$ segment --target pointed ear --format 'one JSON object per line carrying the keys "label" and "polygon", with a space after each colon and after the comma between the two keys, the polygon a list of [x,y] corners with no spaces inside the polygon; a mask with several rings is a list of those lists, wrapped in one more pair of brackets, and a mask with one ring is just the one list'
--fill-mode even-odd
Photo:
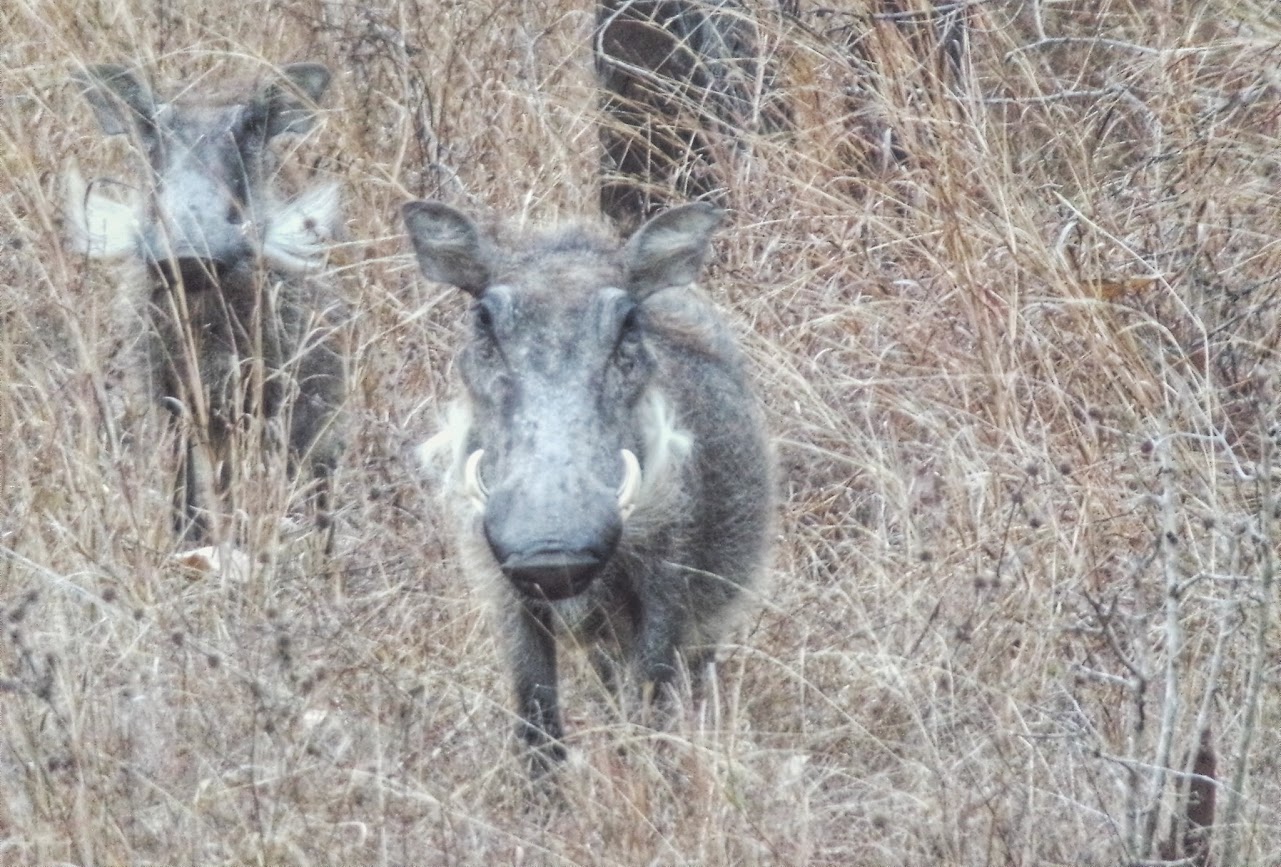
{"label": "pointed ear", "polygon": [[285,133],[304,133],[314,125],[316,106],[326,90],[332,75],[324,65],[317,63],[297,63],[283,67],[280,81],[267,87],[261,96],[267,107],[268,121],[266,133],[268,138]]}
{"label": "pointed ear", "polygon": [[639,300],[655,292],[668,287],[688,284],[696,280],[709,250],[711,236],[724,217],[724,211],[706,202],[700,202],[673,208],[654,217],[636,231],[623,248],[623,263],[627,279],[627,289]]}
{"label": "pointed ear", "polygon": [[404,205],[402,212],[422,273],[430,280],[455,286],[475,296],[479,296],[487,288],[492,278],[493,256],[472,220],[457,210],[436,201],[416,201]]}
{"label": "pointed ear", "polygon": [[127,67],[111,64],[102,64],[75,71],[72,76],[74,82],[79,86],[93,109],[101,127],[107,135],[127,134],[135,128],[144,131],[152,129],[156,110],[154,99],[149,88]]}

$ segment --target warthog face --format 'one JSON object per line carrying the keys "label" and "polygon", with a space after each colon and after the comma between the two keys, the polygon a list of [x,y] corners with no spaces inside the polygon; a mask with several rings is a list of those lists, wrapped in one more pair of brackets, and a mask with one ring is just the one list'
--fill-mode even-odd
{"label": "warthog face", "polygon": [[644,437],[637,408],[655,372],[655,361],[647,342],[645,301],[655,291],[694,280],[722,213],[708,204],[695,204],[665,212],[642,227],[621,249],[581,232],[550,239],[522,253],[501,250],[484,238],[467,216],[439,203],[416,202],[405,206],[404,218],[425,276],[466,290],[473,297],[470,336],[457,361],[472,413],[464,474],[467,491],[483,515],[484,538],[503,573],[524,596],[555,601],[581,594],[612,558],[641,486]]}
{"label": "warthog face", "polygon": [[[304,62],[283,67],[281,79],[248,99],[225,103],[201,100],[157,101],[150,89],[127,68],[110,64],[92,66],[75,76],[106,134],[132,134],[150,165],[146,212],[132,229],[130,240],[141,255],[170,279],[199,262],[216,277],[221,271],[254,259],[260,251],[269,255],[281,249],[281,219],[293,214],[264,199],[269,188],[267,174],[273,166],[266,144],[278,134],[306,132],[314,122],[313,106],[326,89],[331,76],[325,66]],[[316,202],[308,202],[309,209],[317,212]],[[125,252],[109,249],[97,253]]]}

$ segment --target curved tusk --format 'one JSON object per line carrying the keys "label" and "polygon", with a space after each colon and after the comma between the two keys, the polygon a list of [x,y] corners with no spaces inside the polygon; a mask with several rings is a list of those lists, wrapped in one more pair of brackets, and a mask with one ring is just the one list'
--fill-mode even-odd
{"label": "curved tusk", "polygon": [[624,475],[617,491],[617,497],[619,509],[622,518],[625,522],[634,511],[636,496],[641,486],[642,474],[638,459],[631,450],[621,449],[620,454],[624,464]]}
{"label": "curved tusk", "polygon": [[489,493],[480,474],[480,463],[484,453],[484,449],[478,449],[469,455],[464,468],[464,488],[466,494],[479,511],[484,509]]}

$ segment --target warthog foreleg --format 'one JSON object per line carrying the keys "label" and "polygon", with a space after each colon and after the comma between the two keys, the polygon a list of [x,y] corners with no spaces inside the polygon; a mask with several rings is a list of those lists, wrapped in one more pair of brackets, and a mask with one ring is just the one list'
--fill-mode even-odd
{"label": "warthog foreleg", "polygon": [[[712,658],[710,648],[686,646],[685,642],[691,622],[692,604],[686,593],[669,595],[663,594],[645,601],[635,643],[636,670],[641,682],[642,706],[647,714],[652,707],[661,714],[671,709],[682,680],[686,676],[691,687],[697,690]],[[671,588],[678,585],[679,576],[654,576],[652,586]]]}
{"label": "warthog foreleg", "polygon": [[520,715],[517,734],[531,750],[531,770],[537,776],[549,770],[566,755],[561,739],[563,734],[559,716],[555,643],[549,611],[522,601],[512,626],[511,651],[518,711]]}

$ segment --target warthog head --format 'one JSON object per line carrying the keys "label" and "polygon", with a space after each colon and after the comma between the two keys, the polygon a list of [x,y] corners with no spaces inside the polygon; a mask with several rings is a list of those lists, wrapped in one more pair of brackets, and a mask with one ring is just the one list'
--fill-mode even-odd
{"label": "warthog head", "polygon": [[[150,166],[145,213],[133,214],[100,199],[86,203],[91,210],[96,204],[100,219],[80,218],[88,235],[81,244],[96,256],[136,252],[170,279],[199,265],[215,276],[223,270],[255,259],[259,252],[287,270],[298,270],[300,263],[290,250],[303,235],[314,234],[316,218],[327,220],[337,201],[331,188],[287,208],[269,200],[269,173],[274,167],[267,145],[277,134],[306,132],[314,122],[314,104],[326,89],[331,76],[324,66],[310,62],[283,67],[280,79],[248,98],[228,102],[179,98],[162,103],[129,68],[108,64],[92,66],[74,75],[105,133],[133,135]],[[96,227],[115,221],[94,238]]]}
{"label": "warthog head", "polygon": [[694,281],[722,212],[704,203],[666,211],[640,228],[621,248],[579,230],[548,237],[525,248],[511,250],[489,241],[466,216],[438,202],[415,202],[404,207],[405,220],[423,272],[430,279],[457,286],[473,296],[470,335],[457,361],[471,412],[464,472],[466,490],[483,514],[484,536],[501,570],[523,595],[556,601],[582,593],[613,557],[641,486],[646,443],[640,406],[657,368],[647,336],[646,299],[659,290]]}

